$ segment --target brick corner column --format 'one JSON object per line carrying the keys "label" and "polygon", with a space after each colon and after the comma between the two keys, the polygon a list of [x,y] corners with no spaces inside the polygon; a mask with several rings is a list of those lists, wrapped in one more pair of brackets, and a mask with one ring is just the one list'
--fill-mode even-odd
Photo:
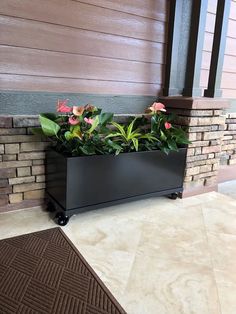
{"label": "brick corner column", "polygon": [[182,126],[186,127],[189,140],[193,143],[188,145],[187,151],[186,166],[184,180],[184,186],[183,197],[186,197],[212,191],[217,191],[218,187],[217,178],[220,161],[222,141],[224,136],[225,120],[224,109],[229,107],[229,103],[226,99],[201,97],[195,98],[178,96],[174,97],[163,97],[159,100],[165,104],[168,112],[174,113],[177,115],[176,124]]}

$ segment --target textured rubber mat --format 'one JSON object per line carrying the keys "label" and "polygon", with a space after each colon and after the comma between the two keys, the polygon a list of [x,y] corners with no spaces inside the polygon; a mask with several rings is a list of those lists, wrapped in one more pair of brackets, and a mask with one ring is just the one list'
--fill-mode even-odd
{"label": "textured rubber mat", "polygon": [[55,228],[46,230],[2,240],[0,242],[0,314],[42,314],[46,313],[61,314],[103,314],[110,313],[115,314],[126,313],[112,295],[92,269],[60,228]]}

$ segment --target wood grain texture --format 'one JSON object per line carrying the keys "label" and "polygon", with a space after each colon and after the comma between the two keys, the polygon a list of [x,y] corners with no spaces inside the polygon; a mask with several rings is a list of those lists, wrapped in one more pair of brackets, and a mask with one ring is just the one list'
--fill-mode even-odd
{"label": "wood grain texture", "polygon": [[162,87],[158,83],[154,84],[135,83],[129,82],[118,82],[102,80],[71,79],[71,78],[46,77],[22,75],[0,74],[1,88],[2,90],[17,91],[36,91],[59,92],[86,93],[106,94],[125,95],[147,95],[156,96],[161,93]]}
{"label": "wood grain texture", "polygon": [[94,56],[141,61],[145,62],[164,63],[165,45],[162,43],[158,43],[131,38],[77,29],[60,25],[56,25],[24,19],[5,16],[0,16],[0,26],[1,30],[0,35],[0,42],[4,45],[25,47],[64,52]]}
{"label": "wood grain texture", "polygon": [[155,96],[160,93],[163,80],[163,69],[165,62],[167,19],[169,0],[139,0],[135,1],[127,0],[112,1],[108,0],[86,0],[82,1],[62,0],[2,0],[0,8],[0,55],[1,89],[9,91],[33,91],[85,93],[128,95],[147,95]]}
{"label": "wood grain texture", "polygon": [[148,83],[162,83],[162,66],[158,64],[147,64],[140,62],[132,62],[121,60],[107,59],[96,57],[84,56],[58,52],[52,52],[32,49],[4,46],[0,46],[0,61],[1,59],[0,70],[1,73],[16,74],[21,74],[56,77],[71,78],[96,79],[97,80],[103,79],[117,81]]}
{"label": "wood grain texture", "polygon": [[117,1],[109,0],[72,0],[78,2],[90,4],[98,6],[132,14],[136,15],[150,18],[155,19],[161,21],[165,21],[167,20],[169,1],[146,0],[115,0]]}
{"label": "wood grain texture", "polygon": [[55,24],[64,25],[84,29],[136,38],[158,42],[164,42],[165,40],[166,23],[121,12],[94,6],[74,1],[60,0],[26,0],[22,1],[14,0],[1,0],[0,14],[4,15],[15,16],[34,20],[47,22]]}

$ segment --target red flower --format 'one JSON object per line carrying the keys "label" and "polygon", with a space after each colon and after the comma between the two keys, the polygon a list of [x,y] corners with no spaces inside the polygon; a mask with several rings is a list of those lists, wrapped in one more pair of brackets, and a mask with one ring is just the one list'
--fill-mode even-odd
{"label": "red flower", "polygon": [[79,124],[79,122],[75,116],[71,116],[70,118],[69,116],[69,122],[71,125],[75,125]]}
{"label": "red flower", "polygon": [[57,112],[66,113],[72,112],[72,108],[66,105],[68,101],[69,100],[64,100],[62,101],[58,100],[57,107]]}
{"label": "red flower", "polygon": [[165,122],[165,127],[166,129],[170,129],[172,127],[171,123]]}

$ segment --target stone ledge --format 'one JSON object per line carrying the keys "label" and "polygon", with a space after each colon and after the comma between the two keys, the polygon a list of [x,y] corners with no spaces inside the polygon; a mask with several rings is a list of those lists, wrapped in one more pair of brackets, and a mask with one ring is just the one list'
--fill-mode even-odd
{"label": "stone ledge", "polygon": [[160,97],[159,100],[165,104],[167,108],[177,108],[182,109],[180,108],[187,109],[197,109],[195,110],[204,109],[225,109],[230,107],[230,103],[227,99],[217,98],[198,97],[194,98],[190,97],[175,96],[171,96],[169,97]]}

